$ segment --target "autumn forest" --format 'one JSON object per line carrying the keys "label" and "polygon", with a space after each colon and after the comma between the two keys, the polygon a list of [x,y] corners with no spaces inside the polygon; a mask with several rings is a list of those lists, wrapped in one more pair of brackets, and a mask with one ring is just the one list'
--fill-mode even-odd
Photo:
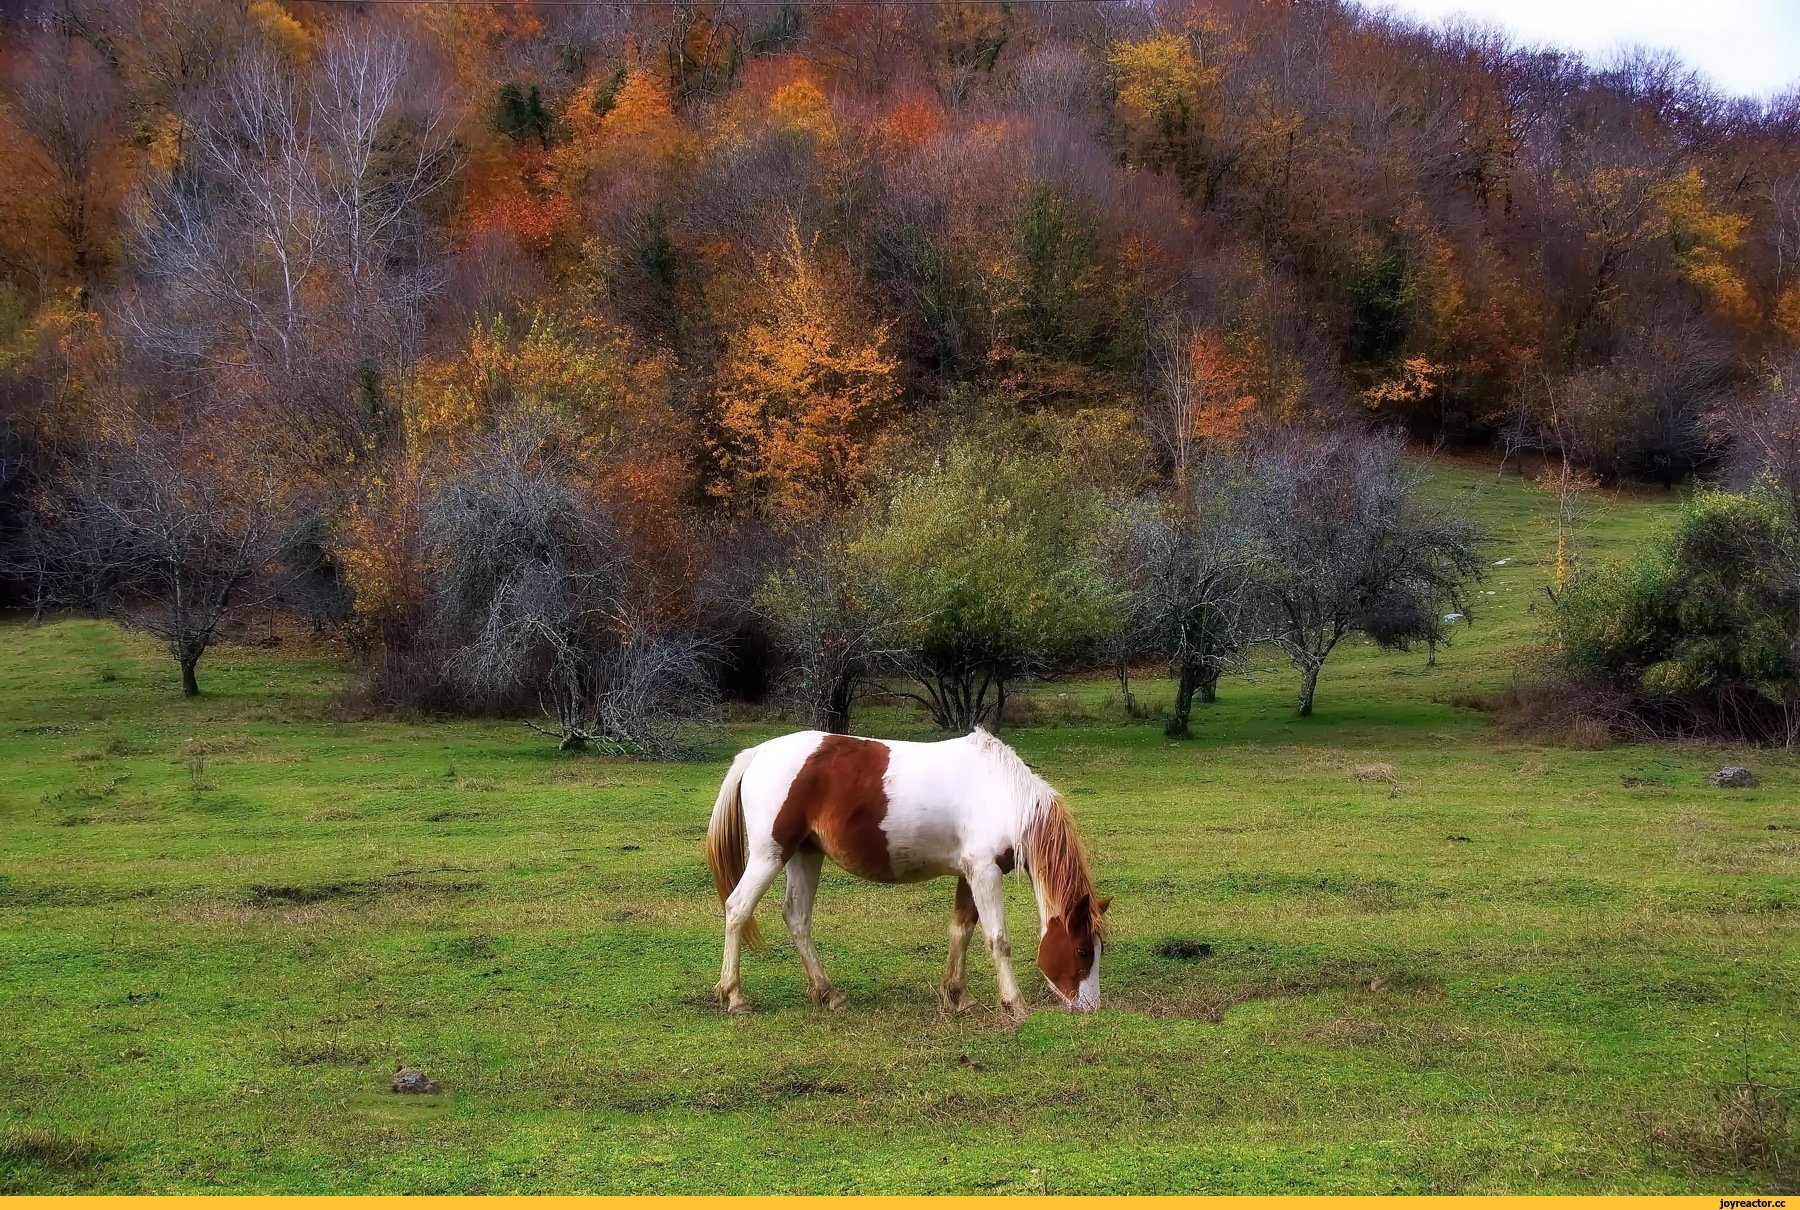
{"label": "autumn forest", "polygon": [[[1480,450],[1593,483],[1682,481],[1800,466],[1791,353],[1800,331],[1800,96],[1762,103],[1725,96],[1669,56],[1640,51],[1600,64],[1472,26],[1420,26],[1332,0],[959,3],[650,2],[573,4],[279,0],[28,0],[0,28],[0,531],[12,604],[113,610],[153,629],[196,692],[200,655],[239,609],[276,607],[348,639],[372,707],[544,711],[554,735],[656,748],[638,721],[696,694],[758,695],[796,677],[816,716],[839,725],[871,669],[902,676],[945,727],[1002,707],[1009,678],[1198,649],[1188,690],[1203,695],[1256,629],[1228,609],[1238,536],[1205,530],[1206,621],[1169,642],[1117,622],[1120,550],[1168,554],[1186,518],[1310,508],[1351,480],[1378,500],[1413,446]],[[1475,564],[1472,531],[1410,535],[1408,558],[1343,621],[1383,642],[1431,641]],[[1289,635],[1310,708],[1307,640]]]}

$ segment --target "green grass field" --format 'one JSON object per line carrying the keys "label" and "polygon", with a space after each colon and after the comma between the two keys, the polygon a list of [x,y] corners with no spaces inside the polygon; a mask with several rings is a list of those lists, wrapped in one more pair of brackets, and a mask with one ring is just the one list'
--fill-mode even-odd
{"label": "green grass field", "polygon": [[[761,912],[775,948],[746,966],[754,1013],[727,1019],[712,1000],[721,929],[699,843],[730,752],[784,727],[773,720],[721,727],[695,764],[647,764],[559,753],[517,723],[346,721],[333,704],[346,672],[335,653],[302,645],[222,647],[202,664],[203,698],[180,700],[172,664],[144,640],[95,623],[4,624],[0,678],[0,1192],[1640,1192],[1793,1188],[1800,1066],[1800,761],[1772,753],[1672,745],[1576,751],[1512,739],[1458,699],[1507,684],[1534,637],[1551,546],[1546,495],[1469,466],[1439,471],[1433,490],[1470,502],[1495,532],[1475,624],[1438,658],[1348,647],[1326,667],[1314,719],[1291,718],[1292,674],[1280,665],[1228,680],[1187,744],[1120,719],[1110,681],[1043,685],[1009,740],[1071,799],[1113,906],[1100,1013],[1057,1012],[1030,963],[1036,929],[1027,885],[1008,880],[1015,956],[1038,1009],[1016,1030],[993,1010],[949,1018],[936,1005],[951,884],[888,889],[827,872],[815,925],[825,965],[851,1002],[835,1015],[811,1007],[772,897]],[[1590,560],[1630,547],[1674,497],[1595,501],[1582,549]],[[924,737],[923,718],[897,708],[864,714],[865,734]],[[442,1080],[441,1095],[401,1098],[386,1089],[403,1062]],[[1746,792],[1710,788],[1704,776],[1727,759],[1752,766],[1762,785]],[[992,1004],[991,970],[974,954],[972,988]],[[1790,1092],[1744,1092],[1745,1076]]]}

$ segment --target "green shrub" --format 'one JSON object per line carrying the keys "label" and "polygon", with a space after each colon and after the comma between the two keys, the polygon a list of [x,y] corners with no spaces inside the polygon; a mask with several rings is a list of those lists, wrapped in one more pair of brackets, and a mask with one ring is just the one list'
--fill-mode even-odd
{"label": "green shrub", "polygon": [[1778,502],[1765,492],[1747,495],[1710,491],[1697,494],[1667,529],[1625,564],[1583,577],[1559,599],[1553,622],[1559,653],[1570,672],[1660,697],[1714,697],[1748,690],[1773,701],[1792,701],[1800,687],[1800,537]]}

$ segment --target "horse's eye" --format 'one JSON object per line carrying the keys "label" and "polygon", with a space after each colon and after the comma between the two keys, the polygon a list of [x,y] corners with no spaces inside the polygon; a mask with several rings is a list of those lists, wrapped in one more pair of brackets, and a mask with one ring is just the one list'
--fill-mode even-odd
{"label": "horse's eye", "polygon": [[1094,949],[1090,946],[1085,946],[1077,949],[1077,956],[1084,960],[1090,960],[1094,955]]}

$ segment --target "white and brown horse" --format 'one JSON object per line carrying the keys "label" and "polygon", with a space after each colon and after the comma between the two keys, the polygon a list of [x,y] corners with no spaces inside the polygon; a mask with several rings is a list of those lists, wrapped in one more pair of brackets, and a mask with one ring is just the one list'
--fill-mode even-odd
{"label": "white and brown horse", "polygon": [[1040,917],[1039,968],[1065,1005],[1088,1011],[1098,1006],[1101,918],[1111,899],[1095,897],[1083,851],[1063,799],[1003,742],[979,728],[966,737],[935,743],[890,742],[812,731],[776,738],[737,754],[717,796],[708,832],[707,854],[726,919],[720,999],[734,1013],[748,1009],[739,976],[740,945],[762,946],[752,911],[779,871],[788,871],[783,914],[805,968],[811,999],[834,1009],[845,1001],[823,972],[810,933],[812,908],[824,857],[864,879],[891,884],[955,875],[958,880],[942,999],[953,1011],[972,1007],[964,986],[965,947],[978,920],[996,971],[1002,1007],[1016,1018],[1024,1016],[1024,1000],[1013,974],[1003,916],[1002,876],[1019,865],[1031,876]]}

